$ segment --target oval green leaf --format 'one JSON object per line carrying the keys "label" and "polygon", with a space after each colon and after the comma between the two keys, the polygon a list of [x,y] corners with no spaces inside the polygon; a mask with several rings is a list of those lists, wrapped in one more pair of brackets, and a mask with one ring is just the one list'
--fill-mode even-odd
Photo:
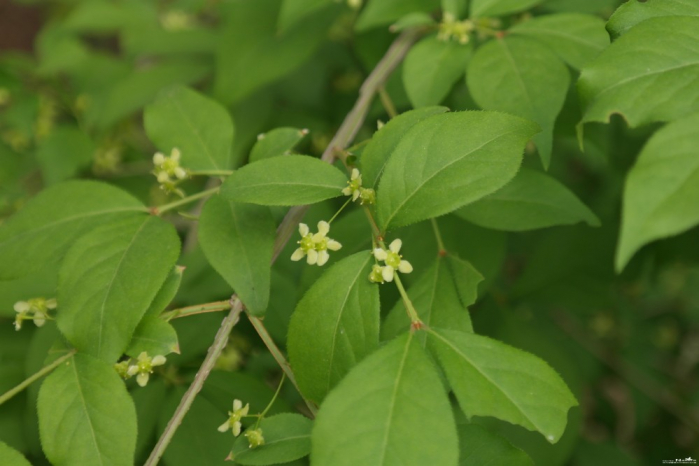
{"label": "oval green leaf", "polygon": [[469,45],[463,45],[456,42],[439,40],[435,35],[422,40],[409,51],[404,62],[402,77],[407,94],[412,104],[416,108],[439,104],[448,94],[452,87],[464,73],[473,48]]}
{"label": "oval green leaf", "polygon": [[275,222],[268,207],[226,201],[218,196],[212,196],[206,203],[199,219],[199,237],[202,250],[213,267],[232,287],[252,314],[260,316],[264,314],[269,301],[271,274],[271,264],[275,239]]}
{"label": "oval green leaf", "polygon": [[138,324],[170,272],[179,255],[180,242],[174,227],[157,217],[144,215],[113,222],[96,229],[79,239],[67,253],[59,273],[59,283],[57,323],[63,334],[77,349],[108,362],[115,362],[126,348]]}
{"label": "oval green leaf", "polygon": [[430,13],[440,7],[440,0],[368,0],[366,5],[363,9],[356,23],[356,31],[362,31],[367,30],[378,26],[387,25],[409,14],[417,12],[423,12]]}
{"label": "oval green leaf", "polygon": [[182,153],[181,163],[183,167],[193,170],[217,170],[229,168],[234,132],[233,122],[227,110],[217,102],[183,86],[175,86],[161,92],[153,103],[146,107],[144,113],[144,125],[148,136],[159,149],[167,154],[174,148],[178,148]]}
{"label": "oval green leaf", "polygon": [[559,225],[574,224],[583,221],[592,226],[599,226],[600,222],[596,215],[562,184],[552,177],[537,171],[523,168],[512,181],[496,192],[474,203],[457,210],[457,215],[477,225],[487,228],[506,231],[523,231]]}
{"label": "oval green leaf", "polygon": [[234,172],[222,185],[220,192],[222,198],[230,201],[266,205],[286,206],[311,204],[342,195],[342,189],[346,187],[347,177],[337,168],[313,157],[301,155],[292,155],[261,160],[247,165]]}
{"label": "oval green leaf", "polygon": [[557,116],[563,106],[570,82],[569,71],[560,59],[544,45],[524,37],[506,36],[505,38],[491,41],[479,48],[470,61],[467,73],[467,82],[469,90],[477,104],[485,110],[496,110],[511,113],[536,122],[541,126],[542,132],[534,136],[533,140],[537,146],[544,168],[549,166],[551,156],[554,124]]}
{"label": "oval green leaf", "polygon": [[290,322],[287,344],[290,360],[300,388],[306,397],[319,403],[334,386],[360,361],[376,349],[378,344],[380,307],[378,286],[368,280],[373,262],[371,254],[366,250],[341,260],[324,273],[306,293],[298,304]]}
{"label": "oval green leaf", "polygon": [[136,359],[141,352],[147,352],[150,356],[161,355],[165,356],[173,352],[179,354],[179,349],[177,333],[172,325],[160,318],[155,316],[147,316],[138,325],[135,331],[128,348],[124,353]]}
{"label": "oval green leaf", "polygon": [[377,196],[378,223],[382,230],[406,225],[445,214],[494,192],[513,178],[518,170],[525,144],[539,129],[535,123],[513,116],[495,112],[467,111],[433,116],[416,125],[404,136],[386,165]]}
{"label": "oval green leaf", "polygon": [[259,135],[256,142],[251,151],[249,159],[250,163],[269,158],[285,155],[290,155],[291,150],[308,134],[309,130],[285,127],[283,128],[277,128],[265,133]]}
{"label": "oval green leaf", "polygon": [[535,466],[533,460],[522,450],[514,446],[506,439],[476,424],[462,424],[457,426],[461,453],[459,461],[459,466],[505,465],[510,466]]}
{"label": "oval green leaf", "polygon": [[433,344],[443,369],[464,413],[468,416],[491,416],[541,433],[551,443],[556,443],[564,433],[569,408],[577,405],[577,401],[559,375],[544,361],[531,354],[486,337],[459,331],[431,329],[428,338]]}
{"label": "oval green leaf", "polygon": [[651,241],[678,234],[691,228],[699,223],[699,158],[696,151],[699,144],[699,113],[673,122],[656,132],[647,142],[627,178],[623,196],[623,212],[621,234],[616,256],[616,269],[621,271],[636,251]]}
{"label": "oval green leaf", "polygon": [[523,11],[543,2],[545,0],[472,0],[470,3],[470,16],[473,18],[478,18],[488,16],[498,16]]}
{"label": "oval green leaf", "polygon": [[318,412],[312,436],[311,463],[317,466],[423,466],[427,465],[456,466],[458,460],[457,433],[451,408],[435,367],[412,334],[406,334],[392,341],[361,363],[330,393]]}
{"label": "oval green leaf", "polygon": [[308,455],[311,450],[311,432],[313,425],[313,421],[301,415],[292,413],[283,413],[263,419],[260,424],[265,442],[262,446],[252,449],[249,446],[248,440],[242,435],[235,440],[231,454],[231,459],[237,464],[248,466],[263,466],[290,462]]}
{"label": "oval green leaf", "polygon": [[0,280],[7,280],[20,277],[39,270],[47,265],[60,259],[77,238],[94,227],[121,217],[127,217],[145,211],[143,204],[126,192],[106,184],[92,181],[70,181],[46,189],[28,202],[26,206],[4,224],[0,225],[0,255],[3,259],[0,263]]}
{"label": "oval green leaf", "polygon": [[158,292],[144,315],[144,318],[148,316],[158,316],[172,301],[175,297],[179,289],[185,267],[183,266],[175,266],[173,268]]}
{"label": "oval green leaf", "polygon": [[4,466],[32,466],[20,452],[12,448],[5,443],[0,441],[0,461],[1,459]]}
{"label": "oval green leaf", "polygon": [[39,427],[43,451],[54,466],[59,466],[99,464],[105,466],[133,466],[137,432],[137,422],[134,404],[125,387],[112,365],[83,354],[77,354],[52,373],[43,383],[39,392],[38,403]]}
{"label": "oval green leaf", "polygon": [[617,38],[639,23],[651,18],[665,16],[699,16],[699,4],[694,0],[674,0],[650,1],[629,0],[621,5],[615,11],[607,23],[606,27],[613,38]]}
{"label": "oval green leaf", "polygon": [[670,121],[699,110],[699,88],[696,77],[699,72],[699,17],[676,17],[653,18],[640,23],[618,39],[583,69],[578,84],[578,90],[583,104],[584,112],[581,124],[593,121],[607,123],[613,113],[621,114],[631,127],[659,121]]}

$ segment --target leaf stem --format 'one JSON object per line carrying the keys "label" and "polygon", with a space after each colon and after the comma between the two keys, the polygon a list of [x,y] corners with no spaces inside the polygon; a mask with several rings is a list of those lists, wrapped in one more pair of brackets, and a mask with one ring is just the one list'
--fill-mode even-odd
{"label": "leaf stem", "polygon": [[208,196],[214,194],[218,191],[218,187],[209,189],[173,202],[166,204],[162,206],[156,207],[151,208],[151,214],[159,216],[166,212],[176,208],[182,205],[188,204],[194,201]]}
{"label": "leaf stem", "polygon": [[278,364],[302,397],[312,416],[315,417],[318,408],[316,407],[314,403],[304,397],[303,394],[299,388],[290,365],[281,351],[277,346],[260,319],[247,313],[248,318],[264,343]]}
{"label": "leaf stem", "polygon": [[223,320],[221,325],[203,363],[196,375],[194,380],[180,402],[174,414],[169,421],[166,427],[144,466],[155,466],[159,461],[193,402],[203,385],[210,372],[227,344],[229,335],[234,326],[238,323],[240,315],[243,309],[243,303],[234,295],[230,301],[231,311]]}
{"label": "leaf stem", "polygon": [[282,372],[282,377],[279,383],[276,391],[273,397],[261,414],[259,414],[257,421],[254,428],[257,429],[259,424],[277,399],[286,376],[286,372]]}
{"label": "leaf stem", "polygon": [[390,118],[395,118],[398,114],[395,106],[390,96],[383,86],[379,90],[379,95],[383,106]]}
{"label": "leaf stem", "polygon": [[172,310],[161,314],[160,317],[168,321],[178,318],[194,315],[213,312],[218,312],[230,309],[231,305],[229,300],[219,301],[209,303],[189,306]]}
{"label": "leaf stem", "polygon": [[194,171],[188,172],[192,176],[230,176],[235,172],[232,170],[202,170],[200,171]]}
{"label": "leaf stem", "polygon": [[394,273],[394,280],[405,305],[406,311],[409,317],[414,328],[422,328],[424,325],[419,317],[418,313],[415,309],[413,304],[404,288],[402,283],[397,273]]}
{"label": "leaf stem", "polygon": [[436,218],[431,218],[431,222],[434,232],[437,243],[439,255],[443,256],[447,253],[445,245],[442,238],[440,229]]}
{"label": "leaf stem", "polygon": [[64,362],[72,357],[76,352],[75,348],[65,355],[60,357],[31,376],[16,386],[0,396],[0,406],[4,403],[22,391],[35,381],[46,375],[62,364]]}

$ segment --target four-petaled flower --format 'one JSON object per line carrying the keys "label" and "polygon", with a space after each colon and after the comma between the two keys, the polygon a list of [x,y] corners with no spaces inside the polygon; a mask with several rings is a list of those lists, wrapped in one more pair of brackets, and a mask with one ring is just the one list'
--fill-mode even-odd
{"label": "four-petaled flower", "polygon": [[178,191],[174,188],[178,182],[188,177],[188,172],[180,166],[181,153],[178,148],[173,148],[169,157],[158,151],[153,157],[153,162],[155,166],[153,173],[156,177],[162,188],[167,191]]}
{"label": "four-petaled flower", "polygon": [[233,402],[233,411],[229,411],[229,419],[217,428],[219,432],[225,432],[229,429],[232,429],[233,435],[237,437],[240,433],[242,428],[241,419],[249,414],[249,403],[243,406],[241,400],[235,399]]}
{"label": "four-petaled flower", "polygon": [[265,441],[263,436],[262,429],[258,428],[256,429],[250,429],[246,431],[244,435],[248,440],[249,444],[249,448],[253,449],[258,447],[264,445]]}
{"label": "four-petaled flower", "polygon": [[37,327],[40,327],[44,325],[48,317],[48,311],[57,308],[57,299],[33,298],[26,301],[18,301],[13,306],[16,313],[14,325],[16,330],[19,331],[24,320],[32,320]]}
{"label": "four-petaled flower", "polygon": [[[413,269],[412,265],[407,261],[402,259],[402,257],[399,253],[402,246],[402,242],[400,239],[396,239],[389,245],[389,249],[388,251],[381,248],[374,249],[373,253],[376,259],[380,261],[384,261],[385,265],[380,272],[385,281],[390,282],[394,280],[394,274],[396,270],[402,273],[410,273]],[[375,273],[372,270],[372,275]]]}
{"label": "four-petaled flower", "polygon": [[152,357],[148,356],[147,352],[141,352],[139,355],[135,364],[129,366],[126,374],[130,377],[138,374],[136,379],[139,386],[144,387],[147,383],[149,379],[149,375],[153,372],[153,367],[165,364],[166,360],[165,356],[159,355]]}
{"label": "four-petaled flower", "polygon": [[358,169],[354,168],[352,171],[350,180],[347,182],[348,186],[343,189],[342,193],[347,196],[352,196],[352,200],[356,201],[359,197],[361,193],[362,183],[362,178],[360,173]]}
{"label": "four-petaled flower", "polygon": [[337,251],[343,246],[338,242],[327,237],[330,227],[329,223],[321,220],[318,224],[318,233],[311,234],[308,226],[304,223],[299,224],[299,233],[302,238],[298,241],[299,247],[294,252],[291,257],[291,261],[299,261],[306,255],[308,265],[315,265],[322,266],[328,261],[329,257],[328,251]]}

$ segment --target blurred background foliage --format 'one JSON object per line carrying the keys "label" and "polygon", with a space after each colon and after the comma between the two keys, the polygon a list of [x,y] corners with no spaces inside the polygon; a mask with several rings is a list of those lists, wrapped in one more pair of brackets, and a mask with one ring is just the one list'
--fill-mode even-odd
{"label": "blurred background foliage", "polygon": [[[331,3],[294,21],[280,21],[281,0],[151,0],[19,0],[0,2],[0,223],[43,188],[70,178],[94,178],[122,187],[152,206],[168,201],[150,173],[154,148],[143,133],[142,110],[161,89],[173,84],[189,84],[227,105],[236,125],[232,169],[245,163],[258,134],[280,127],[308,128],[309,132],[295,148],[300,153],[320,155],[356,98],[360,85],[395,37],[387,28],[398,16],[354,30],[358,12],[343,3]],[[537,434],[492,420],[482,420],[529,454],[539,466],[660,464],[663,459],[699,457],[699,229],[643,247],[620,276],[614,273],[613,262],[619,227],[621,193],[625,175],[656,125],[629,130],[621,118],[587,127],[584,154],[574,138],[581,108],[573,85],[557,120],[550,173],[576,193],[603,221],[600,229],[582,225],[513,233],[483,229],[453,215],[438,219],[448,248],[471,261],[486,278],[471,312],[475,330],[537,354],[560,372],[582,405],[570,412],[567,433],[557,445],[549,445]],[[164,458],[168,465],[220,464],[230,443],[209,432],[210,417],[220,424],[233,397],[249,400],[253,410],[262,408],[270,396],[277,367],[250,327],[240,324],[227,351]],[[221,316],[209,314],[175,321],[182,351],[163,379],[133,392],[139,415],[138,458],[143,458],[162,429],[218,328]],[[50,267],[39,274],[11,282],[0,282],[0,338],[0,392],[7,390],[41,367],[58,330],[51,326],[14,332],[12,303],[33,296],[54,294],[57,270]],[[282,260],[274,266],[268,329],[282,346],[288,319],[298,299],[321,271]],[[38,385],[0,408],[0,440],[25,453],[34,464],[46,464],[39,445],[35,407]],[[181,264],[187,267],[175,305],[182,306],[227,298],[231,290],[207,263],[195,242],[186,241]],[[406,254],[417,269],[427,266],[435,246],[430,224],[421,223],[401,231]],[[585,12],[607,19],[620,2],[616,0],[548,0],[527,13]],[[349,246],[366,228],[357,210],[338,219],[336,238]],[[442,103],[453,110],[477,109],[462,78]],[[399,111],[411,109],[399,68],[385,88]],[[378,99],[356,141],[367,139],[388,116]],[[306,217],[309,223],[333,213],[331,205],[315,205]],[[279,411],[299,402],[297,394],[287,385]],[[399,298],[386,287],[382,289],[382,308],[388,311]],[[542,168],[534,150],[525,155],[525,166]],[[189,195],[205,187],[200,180],[183,185]],[[185,220],[176,218],[184,236],[189,228]],[[343,248],[337,259],[361,248]]]}

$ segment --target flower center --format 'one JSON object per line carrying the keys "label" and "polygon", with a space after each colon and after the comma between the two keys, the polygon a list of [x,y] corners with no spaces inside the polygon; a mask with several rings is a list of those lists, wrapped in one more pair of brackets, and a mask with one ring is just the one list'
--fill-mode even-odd
{"label": "flower center", "polygon": [[398,267],[401,261],[401,256],[398,254],[390,251],[387,253],[387,257],[385,261],[386,265],[387,265],[395,269]]}
{"label": "flower center", "polygon": [[308,234],[302,238],[298,243],[303,250],[307,252],[308,251],[312,249],[314,249],[315,245],[312,238],[313,235],[309,234]]}

